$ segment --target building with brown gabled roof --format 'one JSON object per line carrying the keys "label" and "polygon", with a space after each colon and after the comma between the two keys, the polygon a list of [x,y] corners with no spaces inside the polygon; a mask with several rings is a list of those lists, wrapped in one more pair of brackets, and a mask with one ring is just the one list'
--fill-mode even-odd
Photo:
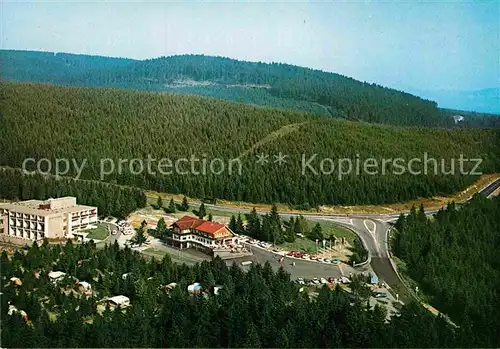
{"label": "building with brown gabled roof", "polygon": [[182,231],[195,228],[205,222],[203,219],[201,219],[189,216],[184,216],[177,221],[173,223],[173,227],[178,229],[178,230]]}
{"label": "building with brown gabled roof", "polygon": [[171,225],[172,234],[168,241],[171,244],[176,247],[183,248],[195,248],[205,250],[209,250],[221,246],[233,244],[234,238],[234,234],[229,228],[222,224],[208,221],[194,217],[188,216],[184,216]]}

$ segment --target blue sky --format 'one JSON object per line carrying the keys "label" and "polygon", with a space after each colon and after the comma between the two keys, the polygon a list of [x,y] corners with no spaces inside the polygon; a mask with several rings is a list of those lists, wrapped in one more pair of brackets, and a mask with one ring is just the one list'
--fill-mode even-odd
{"label": "blue sky", "polygon": [[500,87],[500,1],[440,2],[379,2],[375,1],[341,2],[234,2],[160,2],[136,3],[123,1],[91,2],[16,2],[4,0],[1,5],[1,47],[5,49],[23,49],[80,53],[137,58],[150,58],[172,54],[201,53],[254,61],[283,62],[340,73],[362,80],[402,89],[438,89],[461,90]]}

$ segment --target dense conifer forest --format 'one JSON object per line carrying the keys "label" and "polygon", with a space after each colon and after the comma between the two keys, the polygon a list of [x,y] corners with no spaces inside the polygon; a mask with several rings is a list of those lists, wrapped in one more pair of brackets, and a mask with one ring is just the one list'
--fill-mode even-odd
{"label": "dense conifer forest", "polygon": [[455,204],[449,204],[447,208],[439,211],[432,219],[427,219],[422,207],[419,211],[413,209],[409,216],[400,218],[396,225],[398,231],[393,242],[395,254],[406,262],[410,277],[419,283],[423,292],[430,297],[432,303],[441,311],[447,314],[460,327],[462,332],[478,347],[500,347],[500,337],[497,332],[500,328],[500,317],[498,313],[500,306],[500,197],[489,199],[478,196],[458,209]]}
{"label": "dense conifer forest", "polygon": [[[71,160],[66,176],[76,176],[73,159],[81,166],[86,158],[80,178],[94,179],[164,192],[179,193],[194,197],[208,197],[251,202],[281,202],[313,208],[323,204],[379,204],[453,193],[472,183],[478,176],[460,174],[458,160],[461,154],[466,158],[482,158],[483,162],[477,170],[486,173],[499,172],[500,134],[499,130],[406,128],[359,123],[276,109],[262,108],[200,97],[94,88],[59,87],[40,84],[3,83],[0,93],[0,165],[20,168],[26,158],[51,159],[53,171],[56,158]],[[406,170],[402,175],[391,162],[382,165],[382,159],[403,158],[403,165],[416,156],[423,162],[413,164],[411,169],[424,171],[424,153],[437,161],[429,163],[427,174],[413,175]],[[171,167],[164,176],[158,167],[160,159],[168,159],[175,163],[180,157],[189,159],[194,155],[199,161],[195,165],[195,171],[204,175],[193,174],[189,161],[177,171]],[[343,158],[351,159],[352,171],[347,175],[341,175],[340,170],[349,170],[335,161]],[[377,159],[378,167],[365,172],[363,163],[369,158]],[[255,161],[260,154],[268,154],[267,166]],[[274,162],[280,152],[287,156],[281,166]],[[215,157],[221,159],[224,164],[216,163],[214,174],[209,165]],[[147,155],[156,160],[147,175]],[[469,162],[464,164],[464,171],[471,171],[474,163]],[[101,160],[109,173],[101,176]],[[452,158],[456,174],[446,174],[452,167]],[[29,170],[34,169],[34,161],[26,163]],[[119,159],[128,159],[119,170]],[[114,165],[114,172],[109,163],[102,159],[109,159]],[[139,174],[133,174],[141,169],[145,170]]]}
{"label": "dense conifer forest", "polygon": [[317,114],[376,123],[438,127],[450,127],[455,125],[451,116],[441,111],[435,102],[422,99],[404,92],[356,80],[342,75],[278,63],[245,62],[227,58],[198,55],[186,55],[166,57],[141,61],[117,58],[44,52],[0,50],[0,77],[7,80],[51,83],[74,86],[112,87],[117,88],[205,95],[221,99],[252,104],[311,112]]}
{"label": "dense conifer forest", "polygon": [[[289,275],[282,270],[274,272],[269,265],[253,265],[245,272],[235,265],[229,267],[220,259],[191,266],[172,263],[167,255],[161,261],[144,259],[136,252],[113,245],[97,250],[94,244],[76,245],[69,244],[33,246],[27,251],[17,251],[9,258],[4,250],[0,257],[1,292],[2,346],[9,347],[185,347],[305,347],[453,347],[474,345],[474,337],[453,328],[441,317],[436,317],[416,304],[410,304],[402,308],[399,315],[386,320],[387,311],[380,305],[370,309],[361,295],[348,294],[339,288],[332,291],[325,286],[316,297],[311,297],[290,281]],[[116,295],[129,296],[131,307],[113,310],[98,304],[99,300]],[[78,292],[75,285],[76,280],[90,282],[93,294],[87,297]],[[203,294],[194,295],[187,292],[187,286],[196,281],[202,284]],[[54,283],[49,280],[48,274],[51,270],[65,272],[66,276]],[[11,277],[20,278],[22,286],[9,281]],[[169,291],[165,286],[173,281],[178,284]],[[215,285],[222,286],[217,295],[213,294]],[[14,306],[15,310],[8,316],[9,306]]]}
{"label": "dense conifer forest", "polygon": [[96,56],[50,52],[30,51],[0,50],[0,75],[2,79],[21,81],[26,81],[54,83],[62,83],[69,77],[103,69],[123,67],[134,61],[130,59]]}
{"label": "dense conifer forest", "polygon": [[99,216],[106,216],[111,215],[117,217],[124,218],[130,213],[138,209],[146,206],[146,196],[142,190],[135,188],[128,188],[101,182],[91,181],[79,181],[69,178],[64,178],[46,177],[39,175],[23,175],[19,170],[5,169],[0,169],[0,198],[16,201],[19,200],[29,200],[33,199],[44,200],[51,198],[67,196],[73,196],[77,198],[79,204],[89,205],[97,207]]}

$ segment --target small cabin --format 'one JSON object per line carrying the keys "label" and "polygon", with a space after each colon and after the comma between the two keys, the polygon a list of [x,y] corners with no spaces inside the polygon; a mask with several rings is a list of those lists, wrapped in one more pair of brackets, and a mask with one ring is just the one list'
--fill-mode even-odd
{"label": "small cabin", "polygon": [[91,284],[85,281],[79,281],[76,283],[76,287],[77,291],[86,295],[91,295],[92,293],[92,289]]}
{"label": "small cabin", "polygon": [[22,285],[22,281],[18,278],[16,277],[12,277],[11,279],[10,277],[10,282],[15,285],[17,286],[21,286]]}
{"label": "small cabin", "polygon": [[195,294],[200,294],[201,292],[201,284],[197,283],[196,283],[189,285],[187,289],[188,291],[189,292]]}
{"label": "small cabin", "polygon": [[122,295],[118,295],[118,296],[111,297],[106,299],[106,302],[108,306],[112,309],[118,308],[121,309],[125,308],[129,306],[130,306],[130,299],[127,297]]}
{"label": "small cabin", "polygon": [[49,272],[48,277],[49,275],[49,279],[53,282],[56,282],[61,280],[65,277],[66,273],[59,271],[51,271],[53,272]]}

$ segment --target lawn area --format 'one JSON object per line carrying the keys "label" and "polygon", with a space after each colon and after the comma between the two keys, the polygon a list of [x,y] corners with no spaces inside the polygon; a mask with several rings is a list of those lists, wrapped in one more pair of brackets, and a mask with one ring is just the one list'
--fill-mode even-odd
{"label": "lawn area", "polygon": [[[326,221],[319,221],[322,228],[323,233],[328,241],[330,236],[334,236],[338,238],[344,237],[352,247],[353,242],[356,237],[356,234],[350,230],[339,225],[334,222]],[[314,221],[310,221],[309,224],[311,229],[318,222]]]}
{"label": "lawn area", "polygon": [[142,251],[142,253],[161,259],[167,254],[169,254],[172,261],[176,263],[181,263],[179,264],[185,263],[189,265],[195,264],[200,261],[194,258],[192,258],[186,253],[179,253],[177,254],[169,253],[165,251],[158,250],[154,248],[150,247]]}
{"label": "lawn area", "polygon": [[105,224],[98,224],[98,227],[93,229],[87,230],[88,234],[86,238],[88,239],[99,240],[103,240],[108,236],[108,232],[107,227]]}
{"label": "lawn area", "polygon": [[[324,221],[319,221],[321,227],[326,240],[329,241],[331,237],[335,237],[340,238],[344,237],[349,243],[352,247],[352,242],[357,236],[351,231],[332,222]],[[307,238],[303,238],[297,237],[295,241],[291,243],[286,242],[278,246],[288,251],[298,251],[310,253],[315,253],[316,249],[315,242]],[[308,221],[310,230],[317,223],[314,221]],[[329,242],[327,242],[328,247]]]}
{"label": "lawn area", "polygon": [[277,245],[281,248],[287,251],[298,251],[310,253],[315,253],[316,249],[315,242],[306,238],[301,238],[297,237],[295,241],[293,243],[285,242],[283,244]]}

